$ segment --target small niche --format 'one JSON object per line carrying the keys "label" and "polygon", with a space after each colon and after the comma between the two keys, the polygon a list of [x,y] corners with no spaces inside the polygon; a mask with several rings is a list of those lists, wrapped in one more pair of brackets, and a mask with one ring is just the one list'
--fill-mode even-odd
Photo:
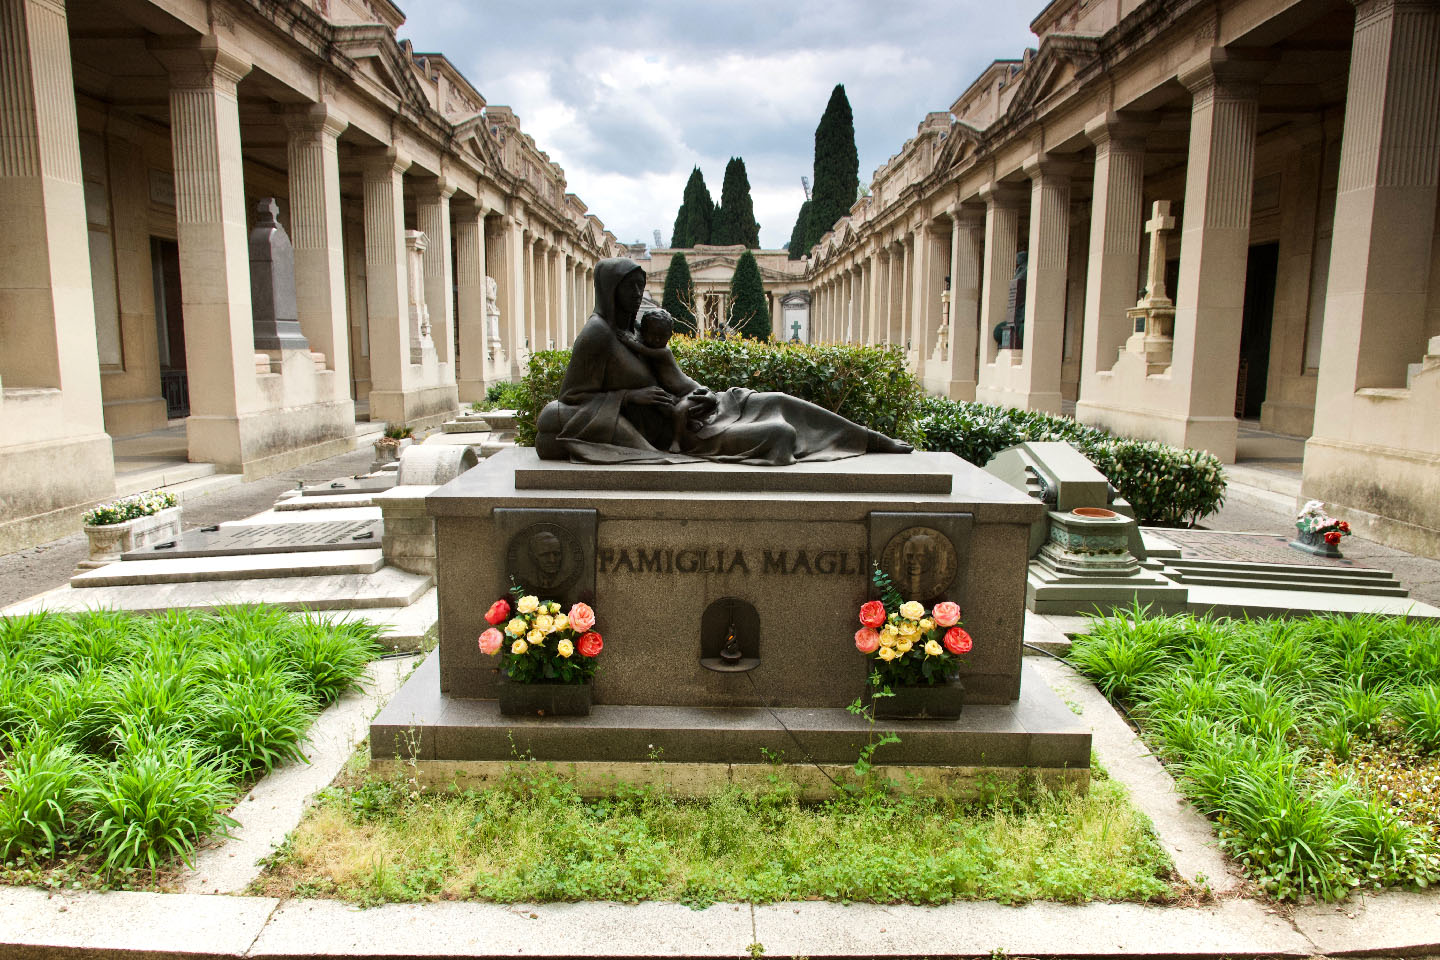
{"label": "small niche", "polygon": [[759,665],[759,640],[760,622],[758,614],[753,605],[739,598],[727,597],[712,602],[701,615],[701,665],[709,670],[725,673],[737,673],[752,670]]}

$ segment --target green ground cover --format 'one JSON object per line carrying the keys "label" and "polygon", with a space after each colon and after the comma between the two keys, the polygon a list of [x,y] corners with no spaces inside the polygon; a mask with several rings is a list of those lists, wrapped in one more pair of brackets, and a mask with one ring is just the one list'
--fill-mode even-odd
{"label": "green ground cover", "polygon": [[1113,700],[1127,707],[1147,742],[1176,773],[1181,790],[1214,819],[1223,845],[1263,889],[1281,899],[1338,899],[1359,888],[1430,884],[1440,873],[1440,623],[1369,616],[1320,616],[1291,620],[1220,620],[1184,615],[1151,619],[1134,609],[1127,614],[1093,622],[1090,635],[1077,639],[1069,657]]}
{"label": "green ground cover", "polygon": [[336,623],[265,607],[237,607],[213,614],[179,610],[152,617],[108,611],[72,615],[38,614],[0,619],[0,879],[13,883],[107,883],[143,867],[151,874],[190,857],[199,839],[234,824],[226,815],[246,783],[284,762],[303,759],[301,742],[317,712],[355,684],[377,649],[375,628],[363,623]]}
{"label": "green ground cover", "polygon": [[1175,897],[1171,864],[1145,819],[1130,806],[1120,786],[1100,776],[1087,794],[996,791],[980,801],[920,798],[874,790],[817,804],[800,802],[793,786],[779,776],[766,789],[726,789],[704,799],[681,799],[654,787],[624,787],[602,799],[584,799],[567,778],[537,762],[516,762],[500,784],[481,791],[427,793],[402,780],[374,779],[359,768],[324,793],[251,890],[260,895],[340,898],[363,905],[460,899],[506,902],[671,900],[700,905],[718,901],[824,900],[935,903],[958,899],[1031,900],[1165,900]]}

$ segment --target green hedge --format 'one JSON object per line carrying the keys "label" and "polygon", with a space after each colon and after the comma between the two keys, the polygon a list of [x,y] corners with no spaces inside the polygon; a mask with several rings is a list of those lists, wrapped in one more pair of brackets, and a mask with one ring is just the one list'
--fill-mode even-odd
{"label": "green hedge", "polygon": [[950,451],[981,467],[1001,450],[1026,441],[1068,441],[1087,456],[1133,506],[1138,520],[1148,525],[1188,526],[1218,509],[1224,500],[1225,482],[1219,459],[1207,452],[1173,447],[1162,443],[1117,437],[1069,418],[1039,412],[1016,410],[983,404],[924,397],[918,410],[925,449]]}
{"label": "green hedge", "polygon": [[[743,339],[695,340],[676,336],[670,345],[683,372],[717,392],[737,385],[759,391],[781,392],[813,402],[860,424],[918,445],[921,438],[915,414],[923,395],[913,376],[905,370],[903,354],[896,348],[796,344]],[[571,353],[556,349],[533,354],[517,400],[517,442],[528,446],[534,442],[536,417],[546,404],[556,397]]]}
{"label": "green hedge", "polygon": [[[952,452],[981,467],[1001,450],[1025,441],[1068,441],[1085,454],[1133,506],[1141,523],[1164,526],[1187,526],[1220,508],[1226,487],[1219,460],[1209,453],[1172,447],[1161,443],[1120,438],[1067,417],[924,396],[897,348],[835,345],[811,345],[751,340],[693,340],[676,336],[670,343],[680,366],[690,377],[718,391],[739,385],[760,391],[777,391],[806,399],[880,432],[906,440],[923,449]],[[535,353],[513,399],[518,412],[517,441],[526,446],[534,443],[536,417],[557,394],[571,353],[562,349]]]}

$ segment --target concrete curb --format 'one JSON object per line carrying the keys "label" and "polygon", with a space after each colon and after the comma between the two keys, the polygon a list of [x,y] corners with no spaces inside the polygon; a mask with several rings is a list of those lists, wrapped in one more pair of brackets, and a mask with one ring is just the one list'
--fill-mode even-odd
{"label": "concrete curb", "polygon": [[699,910],[674,903],[505,905],[474,903],[391,905],[365,910],[330,901],[140,893],[50,893],[37,889],[0,888],[0,956],[70,960],[119,956],[149,960],[218,957],[257,958],[343,957],[347,960],[458,957],[718,958],[751,956],[755,944],[769,957],[992,957],[999,950],[1012,957],[1301,957],[1357,953],[1412,954],[1440,950],[1440,896],[1402,892],[1375,896],[1353,904],[1301,908],[1292,920],[1255,901],[1233,900],[1196,908],[1104,903],[1077,905],[1035,902],[1020,906],[975,901],[932,907],[820,903],[718,904]]}

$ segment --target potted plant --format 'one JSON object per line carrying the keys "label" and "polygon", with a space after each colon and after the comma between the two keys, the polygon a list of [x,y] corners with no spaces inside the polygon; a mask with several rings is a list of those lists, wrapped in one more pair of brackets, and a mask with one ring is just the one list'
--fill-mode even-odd
{"label": "potted plant", "polygon": [[973,649],[973,640],[961,625],[961,608],[950,600],[937,603],[928,613],[921,602],[904,600],[888,577],[877,567],[872,578],[882,597],[863,604],[858,615],[862,626],[853,637],[857,649],[866,657],[870,669],[868,691],[876,718],[897,719],[958,719],[963,703],[963,685],[957,675],[961,655]]}
{"label": "potted plant", "polygon": [[1312,500],[1307,502],[1296,517],[1297,538],[1289,543],[1291,547],[1320,556],[1339,558],[1343,556],[1338,546],[1342,538],[1351,534],[1349,522],[1329,516],[1325,511],[1323,501]]}
{"label": "potted plant", "polygon": [[89,565],[98,566],[119,559],[122,554],[153,544],[177,539],[180,535],[182,510],[174,493],[152,490],[99,505],[84,514],[82,520],[89,544]]}
{"label": "potted plant", "polygon": [[507,716],[587,716],[591,710],[591,682],[604,641],[595,629],[595,613],[586,603],[576,602],[565,613],[558,602],[541,600],[518,586],[512,589],[514,603],[504,598],[495,601],[484,616],[489,627],[477,638],[482,654],[502,656],[502,682],[499,693],[500,713]]}
{"label": "potted plant", "polygon": [[387,424],[382,437],[374,441],[375,459],[377,463],[385,463],[398,461],[400,453],[404,448],[412,443],[413,431],[410,426]]}

